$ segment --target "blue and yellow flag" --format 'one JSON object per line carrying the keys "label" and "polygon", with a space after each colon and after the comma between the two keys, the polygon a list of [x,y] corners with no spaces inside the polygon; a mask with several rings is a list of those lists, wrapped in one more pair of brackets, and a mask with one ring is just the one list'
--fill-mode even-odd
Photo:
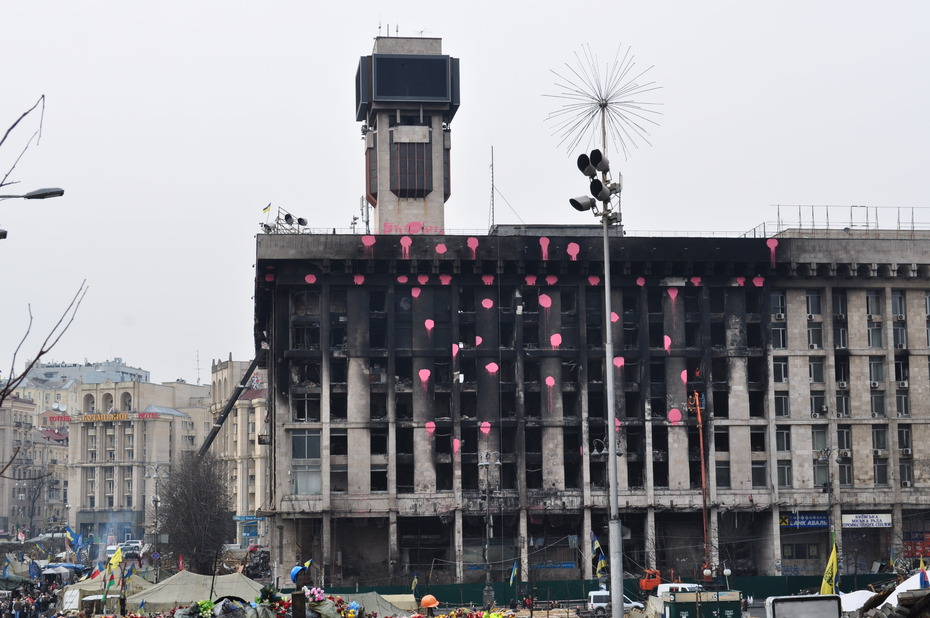
{"label": "blue and yellow flag", "polygon": [[414,573],[411,586],[411,591],[414,592],[418,584],[418,579],[417,574],[415,571]]}
{"label": "blue and yellow flag", "polygon": [[601,578],[607,576],[607,569],[608,563],[605,555],[601,552],[598,556],[598,561],[596,567],[596,577]]}
{"label": "blue and yellow flag", "polygon": [[835,541],[832,550],[826,566],[820,590],[820,594],[825,595],[829,595],[836,594],[836,583],[838,566],[837,565],[837,549]]}
{"label": "blue and yellow flag", "polygon": [[516,560],[515,559],[510,577],[510,586],[513,586],[515,582],[517,573],[518,565],[518,561]]}
{"label": "blue and yellow flag", "polygon": [[270,203],[265,207],[264,207],[262,212],[264,213],[268,213],[269,212],[271,207],[271,203]]}

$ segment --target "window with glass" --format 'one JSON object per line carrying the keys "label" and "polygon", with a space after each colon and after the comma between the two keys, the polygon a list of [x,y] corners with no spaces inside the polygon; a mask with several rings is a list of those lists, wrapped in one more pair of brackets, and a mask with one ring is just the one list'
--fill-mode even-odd
{"label": "window with glass", "polygon": [[776,451],[791,451],[791,438],[790,427],[784,427],[778,426],[775,431],[776,447]]}
{"label": "window with glass", "polygon": [[828,447],[827,432],[827,427],[822,425],[815,425],[811,427],[812,435],[812,448],[816,451],[820,451]]}
{"label": "window with glass", "polygon": [[828,411],[826,403],[826,396],[824,391],[811,391],[810,396],[810,410],[813,418],[816,415],[825,415]]}
{"label": "window with glass", "polygon": [[771,311],[772,314],[785,314],[787,310],[786,292],[783,290],[772,290],[770,295]]}
{"label": "window with glass", "polygon": [[870,320],[867,323],[868,347],[873,348],[883,348],[882,326],[882,322],[879,322]]}
{"label": "window with glass", "polygon": [[715,482],[717,488],[730,488],[731,484],[730,463],[727,461],[716,461],[715,466],[716,477]]}
{"label": "window with glass", "polygon": [[909,362],[907,356],[900,356],[895,359],[894,364],[894,373],[896,381],[905,381],[909,379]]}
{"label": "window with glass", "polygon": [[839,463],[838,468],[839,485],[845,488],[852,487],[853,483],[853,475],[852,462],[844,460],[843,462]]}
{"label": "window with glass", "polygon": [[888,449],[888,441],[887,428],[884,426],[874,425],[872,428],[872,449],[883,450]]}
{"label": "window with glass", "polygon": [[886,417],[886,404],[884,391],[871,391],[870,397],[871,413],[872,417]]}
{"label": "window with glass", "polygon": [[895,396],[896,410],[897,417],[910,417],[909,394],[907,391],[898,391]]}
{"label": "window with glass", "polygon": [[822,298],[820,290],[806,290],[806,301],[807,313],[810,315],[818,315],[822,314]]}
{"label": "window with glass", "polygon": [[319,494],[322,490],[322,486],[320,462],[320,431],[303,429],[291,431],[291,436],[293,468],[292,473],[293,492],[297,494]]}
{"label": "window with glass", "polygon": [[897,432],[898,436],[898,448],[913,448],[912,440],[911,425],[909,424],[899,424]]}
{"label": "window with glass", "polygon": [[751,480],[753,488],[764,488],[768,486],[767,473],[767,466],[765,461],[753,461],[751,464]]}
{"label": "window with glass", "polygon": [[884,367],[884,357],[874,356],[869,358],[869,379],[873,382],[882,382],[885,380]]}
{"label": "window with glass", "polygon": [[838,417],[849,417],[851,413],[850,397],[847,391],[842,391],[836,393],[836,413]]}
{"label": "window with glass", "polygon": [[809,377],[811,383],[821,383],[825,382],[825,370],[824,372],[825,365],[823,357],[811,357],[809,360]]}
{"label": "window with glass", "polygon": [[775,416],[778,417],[790,417],[790,402],[789,393],[784,391],[777,391],[774,396]]}
{"label": "window with glass", "polygon": [[774,323],[772,327],[772,345],[773,349],[787,349],[787,330],[783,323]]}
{"label": "window with glass", "polygon": [[808,344],[810,349],[819,349],[823,348],[823,332],[822,323],[818,322],[810,322],[808,325]]}
{"label": "window with glass", "polygon": [[847,349],[849,346],[848,333],[848,329],[845,323],[835,323],[833,327],[834,339],[834,347],[837,349]]}
{"label": "window with glass", "polygon": [[779,487],[785,488],[792,487],[792,464],[791,460],[777,460],[777,474]]}
{"label": "window with glass", "polygon": [[822,487],[829,482],[829,462],[818,457],[813,462],[813,483],[815,487]]}
{"label": "window with glass", "polygon": [[899,464],[899,469],[900,481],[903,487],[911,487],[913,484],[913,465],[911,461],[901,461]]}
{"label": "window with glass", "polygon": [[874,484],[877,486],[887,486],[889,482],[888,459],[883,457],[876,457],[873,462],[873,474]]}
{"label": "window with glass", "polygon": [[766,434],[766,427],[750,427],[750,447],[753,452],[761,452],[766,450],[766,442],[765,438]]}
{"label": "window with glass", "polygon": [[847,298],[846,291],[834,289],[832,292],[832,308],[834,319],[845,319],[847,312]]}
{"label": "window with glass", "polygon": [[718,452],[729,452],[729,428],[725,426],[716,426],[714,429],[714,449]]}
{"label": "window with glass", "polygon": [[773,380],[777,383],[788,383],[788,359],[785,357],[777,357],[773,359]]}
{"label": "window with glass", "polygon": [[881,316],[883,313],[883,296],[881,290],[870,290],[866,292],[866,313],[873,316]]}
{"label": "window with glass", "polygon": [[905,349],[907,346],[907,334],[905,322],[895,322],[892,327],[893,341],[896,349]]}
{"label": "window with glass", "polygon": [[891,310],[895,320],[901,320],[905,319],[906,313],[906,307],[905,290],[892,290],[891,295],[891,301],[892,305]]}

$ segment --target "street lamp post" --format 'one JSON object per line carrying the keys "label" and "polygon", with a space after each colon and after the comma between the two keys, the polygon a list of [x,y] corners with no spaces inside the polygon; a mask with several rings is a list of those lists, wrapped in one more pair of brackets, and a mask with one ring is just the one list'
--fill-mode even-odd
{"label": "street lamp post", "polygon": [[[45,199],[59,197],[64,194],[64,189],[58,188],[44,188],[31,191],[24,194],[14,194],[0,195],[0,200],[11,199],[26,199],[30,200],[35,199]],[[7,238],[7,231],[4,229],[0,229],[0,240]]]}
{"label": "street lamp post", "polygon": [[154,480],[154,491],[152,499],[153,508],[152,541],[152,550],[150,554],[153,559],[153,564],[155,567],[155,583],[158,583],[159,570],[157,564],[157,546],[159,530],[159,525],[158,510],[160,502],[159,493],[159,483],[161,479],[167,477],[170,467],[166,464],[146,464],[144,478],[150,478]]}
{"label": "street lamp post", "polygon": [[486,508],[485,527],[484,561],[485,575],[485,587],[483,593],[483,605],[488,611],[495,604],[495,594],[491,576],[490,555],[490,540],[493,535],[493,526],[490,503],[492,490],[491,467],[492,463],[499,470],[502,465],[500,452],[485,452],[478,464],[479,468],[485,470],[485,504]]}
{"label": "street lamp post", "polygon": [[[580,154],[577,163],[579,170],[591,179],[590,192],[594,197],[585,196],[569,199],[570,205],[578,211],[592,211],[595,216],[601,219],[603,239],[604,283],[605,298],[604,305],[605,379],[607,411],[608,482],[608,505],[609,511],[608,530],[610,562],[610,593],[612,618],[622,618],[624,612],[623,591],[622,536],[619,514],[617,451],[615,385],[613,362],[613,347],[611,331],[611,278],[609,240],[608,230],[610,225],[618,223],[621,235],[619,195],[622,189],[622,175],[618,174],[618,182],[610,182],[610,169],[608,160],[600,150],[593,150],[590,155]],[[614,196],[618,197],[616,208],[611,204]],[[599,171],[602,179],[596,178]]]}

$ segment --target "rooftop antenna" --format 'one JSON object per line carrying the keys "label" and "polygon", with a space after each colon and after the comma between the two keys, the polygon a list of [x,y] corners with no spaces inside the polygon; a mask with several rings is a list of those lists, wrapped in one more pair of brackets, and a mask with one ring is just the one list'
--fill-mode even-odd
{"label": "rooftop antenna", "polygon": [[565,145],[569,154],[595,146],[598,139],[606,157],[608,150],[608,139],[619,144],[627,160],[631,148],[637,148],[640,141],[651,144],[648,139],[650,125],[659,126],[653,117],[662,113],[655,108],[661,104],[643,101],[638,97],[662,88],[653,81],[644,81],[652,66],[640,71],[628,46],[624,52],[619,46],[612,63],[602,66],[588,44],[582,47],[582,53],[575,52],[575,65],[566,64],[563,74],[552,70],[557,79],[555,85],[562,90],[557,94],[543,95],[567,101],[557,111],[550,113],[547,119],[555,124],[554,135],[560,135],[559,146]]}
{"label": "rooftop antenna", "polygon": [[491,163],[490,167],[491,173],[491,189],[490,212],[490,227],[493,228],[495,221],[495,190],[494,167],[494,150],[492,145],[491,150]]}
{"label": "rooftop antenna", "polygon": [[197,384],[200,385],[201,384],[200,371],[200,367],[199,350],[197,350],[196,353],[196,364],[197,380]]}

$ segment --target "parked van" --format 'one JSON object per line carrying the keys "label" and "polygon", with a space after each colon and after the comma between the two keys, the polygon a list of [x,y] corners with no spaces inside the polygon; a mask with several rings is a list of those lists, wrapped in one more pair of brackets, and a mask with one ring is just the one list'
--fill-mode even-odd
{"label": "parked van", "polygon": [[[586,609],[591,612],[596,616],[603,616],[609,613],[610,609],[610,592],[607,590],[596,590],[588,593],[588,597]],[[623,594],[624,614],[632,609],[643,609],[643,604],[630,599]]]}
{"label": "parked van", "polygon": [[106,557],[108,558],[112,558],[112,557],[116,552],[119,546],[117,545],[110,545],[106,547]]}

